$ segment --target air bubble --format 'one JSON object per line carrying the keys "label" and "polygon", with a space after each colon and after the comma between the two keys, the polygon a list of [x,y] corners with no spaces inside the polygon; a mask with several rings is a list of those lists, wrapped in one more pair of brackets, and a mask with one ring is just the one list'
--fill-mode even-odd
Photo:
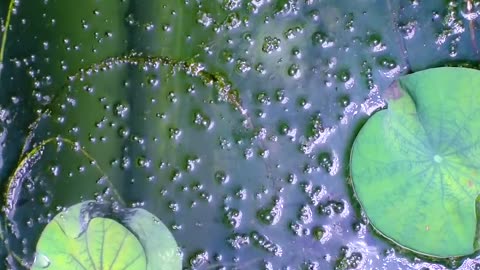
{"label": "air bubble", "polygon": [[197,126],[208,130],[212,128],[213,124],[209,117],[208,117],[204,115],[200,112],[195,112],[194,114],[194,118],[193,123]]}
{"label": "air bubble", "polygon": [[240,73],[245,73],[249,71],[250,71],[251,67],[249,63],[244,59],[237,59],[235,67],[235,70]]}
{"label": "air bubble", "polygon": [[266,38],[265,36],[264,42],[262,46],[262,51],[265,53],[270,54],[276,51],[280,51],[280,43],[281,43],[280,39],[275,37],[267,36]]}
{"label": "air bubble", "polygon": [[318,227],[314,227],[312,231],[312,234],[314,238],[315,239],[319,241],[324,237],[325,233],[325,229],[322,227],[316,226]]}
{"label": "air bubble", "polygon": [[320,32],[315,32],[312,36],[312,41],[314,45],[319,45],[323,48],[328,48],[334,46],[334,42],[330,40],[328,36],[324,33]]}
{"label": "air bubble", "polygon": [[126,117],[128,114],[129,109],[127,105],[121,104],[117,104],[116,106],[115,104],[115,109],[114,111],[116,116],[120,117],[121,118],[126,118]]}
{"label": "air bubble", "polygon": [[251,245],[250,244],[250,239],[249,235],[243,234],[234,234],[228,238],[227,241],[234,249],[239,249],[245,246]]}
{"label": "air bubble", "polygon": [[283,198],[279,197],[274,197],[270,205],[257,211],[257,217],[259,221],[265,224],[270,225],[274,225],[278,223],[282,215],[284,203]]}
{"label": "air bubble", "polygon": [[301,73],[300,68],[298,64],[292,64],[288,69],[287,74],[292,77],[296,79],[300,78],[301,77]]}
{"label": "air bubble", "polygon": [[209,255],[207,251],[202,250],[196,252],[190,257],[189,261],[190,267],[194,268],[195,269],[203,265],[208,262],[208,259]]}
{"label": "air bubble", "polygon": [[217,183],[223,185],[229,182],[229,176],[223,171],[216,171],[214,175],[214,178]]}
{"label": "air bubble", "polygon": [[231,208],[232,209],[227,209],[225,213],[224,220],[227,225],[232,228],[237,228],[240,226],[243,214],[242,213],[240,210]]}
{"label": "air bubble", "polygon": [[255,231],[254,231],[250,233],[250,238],[254,243],[257,246],[273,254],[278,257],[282,256],[283,252],[281,247],[273,242],[266,236]]}
{"label": "air bubble", "polygon": [[333,170],[333,162],[331,154],[327,152],[322,152],[324,153],[319,154],[317,159],[320,166],[323,168],[329,173]]}

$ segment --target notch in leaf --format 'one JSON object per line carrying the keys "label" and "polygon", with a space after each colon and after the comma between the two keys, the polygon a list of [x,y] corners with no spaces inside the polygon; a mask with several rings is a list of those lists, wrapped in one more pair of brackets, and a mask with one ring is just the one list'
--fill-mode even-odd
{"label": "notch in leaf", "polygon": [[480,71],[471,69],[446,67],[430,69],[401,77],[385,94],[389,107],[374,114],[361,129],[354,142],[351,155],[351,176],[355,194],[375,229],[387,238],[404,247],[419,253],[436,257],[453,257],[469,255],[478,250],[477,239],[477,223],[476,200],[480,192]]}
{"label": "notch in leaf", "polygon": [[128,210],[128,216],[124,222],[126,227],[113,219],[100,217],[92,217],[88,210],[92,201],[77,204],[58,214],[54,218],[46,227],[42,233],[37,245],[35,260],[31,269],[116,269],[135,270],[140,269],[144,270],[159,269],[181,269],[181,259],[176,242],[166,227],[155,217],[145,210],[141,209]]}

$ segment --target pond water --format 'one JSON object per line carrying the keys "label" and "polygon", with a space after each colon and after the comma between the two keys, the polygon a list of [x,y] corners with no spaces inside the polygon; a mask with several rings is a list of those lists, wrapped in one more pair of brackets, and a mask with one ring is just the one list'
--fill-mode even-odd
{"label": "pond water", "polygon": [[[449,63],[474,63],[479,59],[476,16],[478,5],[469,10],[466,1],[370,0],[263,0],[81,1],[17,1],[14,5],[6,42],[0,85],[0,178],[5,191],[10,177],[19,165],[22,152],[29,152],[36,143],[59,136],[78,144],[77,149],[62,139],[46,145],[36,163],[24,165],[25,175],[12,183],[17,184],[8,219],[9,227],[5,235],[13,251],[27,262],[32,260],[40,233],[50,219],[63,208],[84,200],[123,201],[123,206],[144,208],[158,216],[173,233],[181,249],[185,269],[451,269],[479,269],[480,263],[473,258],[433,262],[400,249],[373,232],[352,194],[348,166],[351,146],[357,132],[371,114],[385,106],[380,94],[400,75]],[[6,21],[10,1],[1,1],[1,15]],[[5,264],[21,269],[10,256]]]}

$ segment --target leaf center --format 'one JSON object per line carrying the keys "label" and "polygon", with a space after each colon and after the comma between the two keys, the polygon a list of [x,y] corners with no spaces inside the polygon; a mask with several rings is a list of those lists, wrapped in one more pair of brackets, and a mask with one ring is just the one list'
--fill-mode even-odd
{"label": "leaf center", "polygon": [[443,159],[440,155],[434,155],[434,157],[433,158],[435,162],[440,163],[444,160]]}

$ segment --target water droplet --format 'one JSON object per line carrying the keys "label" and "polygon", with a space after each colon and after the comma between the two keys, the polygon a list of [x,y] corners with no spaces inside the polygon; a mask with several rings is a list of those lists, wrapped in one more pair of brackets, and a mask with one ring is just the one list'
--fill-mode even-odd
{"label": "water droplet", "polygon": [[274,225],[278,223],[279,222],[282,215],[284,203],[283,198],[279,197],[280,198],[273,198],[273,199],[270,205],[257,211],[257,217],[259,221],[265,224],[270,225]]}
{"label": "water droplet", "polygon": [[334,42],[330,40],[328,36],[324,33],[320,32],[315,32],[312,36],[312,41],[314,45],[319,45],[323,48],[328,48],[334,46]]}
{"label": "water droplet", "polygon": [[190,257],[189,262],[191,267],[194,268],[194,269],[199,267],[208,262],[208,259],[209,255],[207,251],[202,250],[196,252]]}
{"label": "water droplet", "polygon": [[250,238],[248,235],[244,234],[234,234],[228,238],[227,241],[234,249],[239,249],[250,244]]}
{"label": "water droplet", "polygon": [[233,228],[237,228],[240,226],[243,214],[242,213],[240,210],[231,208],[232,209],[227,209],[224,215],[224,220],[227,225]]}
{"label": "water droplet", "polygon": [[229,176],[223,171],[216,171],[214,175],[215,180],[217,183],[222,185],[228,183],[229,179]]}
{"label": "water droplet", "polygon": [[267,36],[266,38],[265,36],[264,42],[262,46],[262,51],[268,54],[270,54],[276,51],[280,51],[280,44],[281,42],[279,38],[275,37]]}
{"label": "water droplet", "polygon": [[292,64],[288,69],[288,75],[296,79],[300,78],[301,74],[300,68],[298,64]]}

